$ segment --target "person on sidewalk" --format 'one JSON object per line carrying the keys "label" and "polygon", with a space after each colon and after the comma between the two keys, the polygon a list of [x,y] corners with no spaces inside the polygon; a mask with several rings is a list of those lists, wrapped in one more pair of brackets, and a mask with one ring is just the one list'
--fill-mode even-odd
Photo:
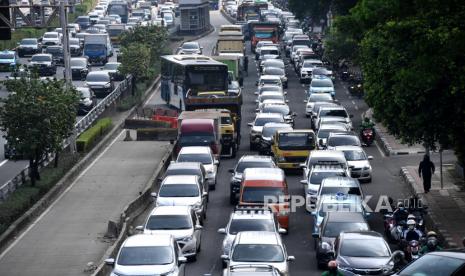
{"label": "person on sidewalk", "polygon": [[337,262],[333,260],[328,263],[328,270],[322,273],[322,276],[343,276],[343,274],[342,273],[338,271]]}
{"label": "person on sidewalk", "polygon": [[435,171],[435,167],[433,163],[433,162],[430,161],[430,159],[429,155],[425,154],[423,159],[424,160],[420,162],[418,170],[418,175],[419,173],[420,178],[423,178],[423,185],[425,193],[429,193],[431,186],[431,178]]}

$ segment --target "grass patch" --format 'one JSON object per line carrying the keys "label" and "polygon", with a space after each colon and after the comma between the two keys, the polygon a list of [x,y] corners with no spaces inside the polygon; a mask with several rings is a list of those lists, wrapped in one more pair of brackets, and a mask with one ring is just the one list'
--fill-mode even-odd
{"label": "grass patch", "polygon": [[4,202],[0,203],[0,234],[7,230],[8,227],[31,207],[59,181],[77,162],[79,159],[79,155],[74,155],[64,152],[60,154],[60,161],[57,168],[54,168],[53,162],[41,171],[41,180],[36,182],[36,186],[32,187],[29,181],[24,184],[9,196]]}

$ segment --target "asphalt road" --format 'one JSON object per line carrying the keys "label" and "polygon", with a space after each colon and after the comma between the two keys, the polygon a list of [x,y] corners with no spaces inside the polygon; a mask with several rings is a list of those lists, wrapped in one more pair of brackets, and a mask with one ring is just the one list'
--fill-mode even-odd
{"label": "asphalt road", "polygon": [[[221,159],[216,190],[210,193],[210,199],[202,237],[202,250],[199,254],[196,262],[187,264],[186,275],[197,276],[206,274],[221,275],[222,271],[220,258],[223,235],[217,233],[217,229],[225,226],[234,207],[229,204],[229,181],[231,176],[227,169],[233,168],[240,156],[247,154],[258,154],[249,150],[249,128],[246,123],[253,121],[255,114],[255,81],[257,80],[256,65],[249,51],[249,76],[245,78],[243,93],[244,103],[242,107],[242,124],[241,128],[242,138],[237,158],[231,159]],[[365,148],[365,152],[375,158],[371,162],[373,169],[373,183],[362,184],[365,194],[374,196],[368,203],[371,208],[375,207],[380,196],[386,195],[396,199],[400,199],[409,197],[409,191],[399,176],[400,167],[409,164],[416,164],[421,160],[421,156],[417,155],[385,157],[376,145]],[[309,213],[302,206],[295,213],[291,213],[289,234],[283,237],[289,255],[293,255],[297,258],[290,266],[291,275],[320,275],[322,271],[317,270],[314,247],[314,242],[312,237],[313,221]],[[310,124],[309,119],[305,117],[304,92],[306,88],[301,84],[291,65],[287,69],[289,84],[287,97],[292,110],[297,113],[295,128],[309,128]],[[361,115],[368,108],[363,100],[351,97],[341,82],[336,79],[336,97],[343,106],[353,115],[353,125],[358,126],[361,121]],[[303,188],[299,181],[302,179],[302,171],[295,172],[285,172],[291,195],[303,195]],[[372,229],[382,233],[383,229],[382,214],[374,213],[369,219],[369,223]],[[217,38],[217,31],[197,41],[205,48],[205,54],[210,53],[206,51],[212,48]],[[222,24],[228,24],[217,11],[210,14],[212,24],[217,28]],[[146,213],[136,220],[135,225],[141,224],[145,219],[147,214],[154,206],[149,206]],[[454,156],[446,156],[445,163]],[[435,154],[432,159],[436,159]]]}

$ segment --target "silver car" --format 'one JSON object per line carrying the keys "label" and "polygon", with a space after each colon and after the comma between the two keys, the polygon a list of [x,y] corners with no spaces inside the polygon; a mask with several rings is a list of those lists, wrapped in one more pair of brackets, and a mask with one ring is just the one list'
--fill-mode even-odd
{"label": "silver car", "polygon": [[356,178],[360,181],[367,182],[371,182],[372,178],[372,168],[369,160],[372,160],[374,158],[371,156],[367,156],[364,150],[359,146],[338,146],[333,149],[344,152],[344,154],[351,170],[351,177]]}
{"label": "silver car", "polygon": [[220,256],[222,259],[227,262],[229,268],[238,265],[255,264],[270,265],[276,268],[284,276],[289,276],[289,269],[288,262],[295,260],[294,256],[289,256],[279,234],[275,232],[259,231],[246,231],[242,232],[239,232],[234,240],[229,254]]}
{"label": "silver car", "polygon": [[146,220],[145,225],[136,227],[136,230],[141,231],[145,234],[169,234],[173,236],[178,243],[184,256],[195,260],[197,254],[200,250],[201,244],[201,238],[202,226],[200,225],[200,221],[192,208],[188,206],[159,206],[154,208]]}
{"label": "silver car", "polygon": [[210,147],[204,146],[190,146],[186,147],[182,147],[180,151],[177,158],[176,162],[197,162],[202,163],[205,169],[206,173],[206,178],[207,188],[214,190],[216,185],[217,179],[217,173],[219,162],[215,157],[211,151]]}
{"label": "silver car", "polygon": [[184,275],[184,264],[187,260],[182,254],[178,245],[172,236],[164,234],[150,235],[141,234],[128,237],[123,243],[116,258],[116,260],[112,258],[104,260],[106,264],[115,267],[109,276],[132,275],[162,275],[179,276]]}

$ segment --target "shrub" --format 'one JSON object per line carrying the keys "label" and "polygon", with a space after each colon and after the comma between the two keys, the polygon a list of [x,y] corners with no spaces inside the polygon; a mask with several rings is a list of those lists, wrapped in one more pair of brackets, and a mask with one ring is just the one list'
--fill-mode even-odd
{"label": "shrub", "polygon": [[103,135],[111,126],[112,122],[111,118],[103,118],[99,120],[98,120],[95,125],[90,128],[82,133],[76,141],[77,149],[80,152],[88,151],[93,145],[97,139]]}

